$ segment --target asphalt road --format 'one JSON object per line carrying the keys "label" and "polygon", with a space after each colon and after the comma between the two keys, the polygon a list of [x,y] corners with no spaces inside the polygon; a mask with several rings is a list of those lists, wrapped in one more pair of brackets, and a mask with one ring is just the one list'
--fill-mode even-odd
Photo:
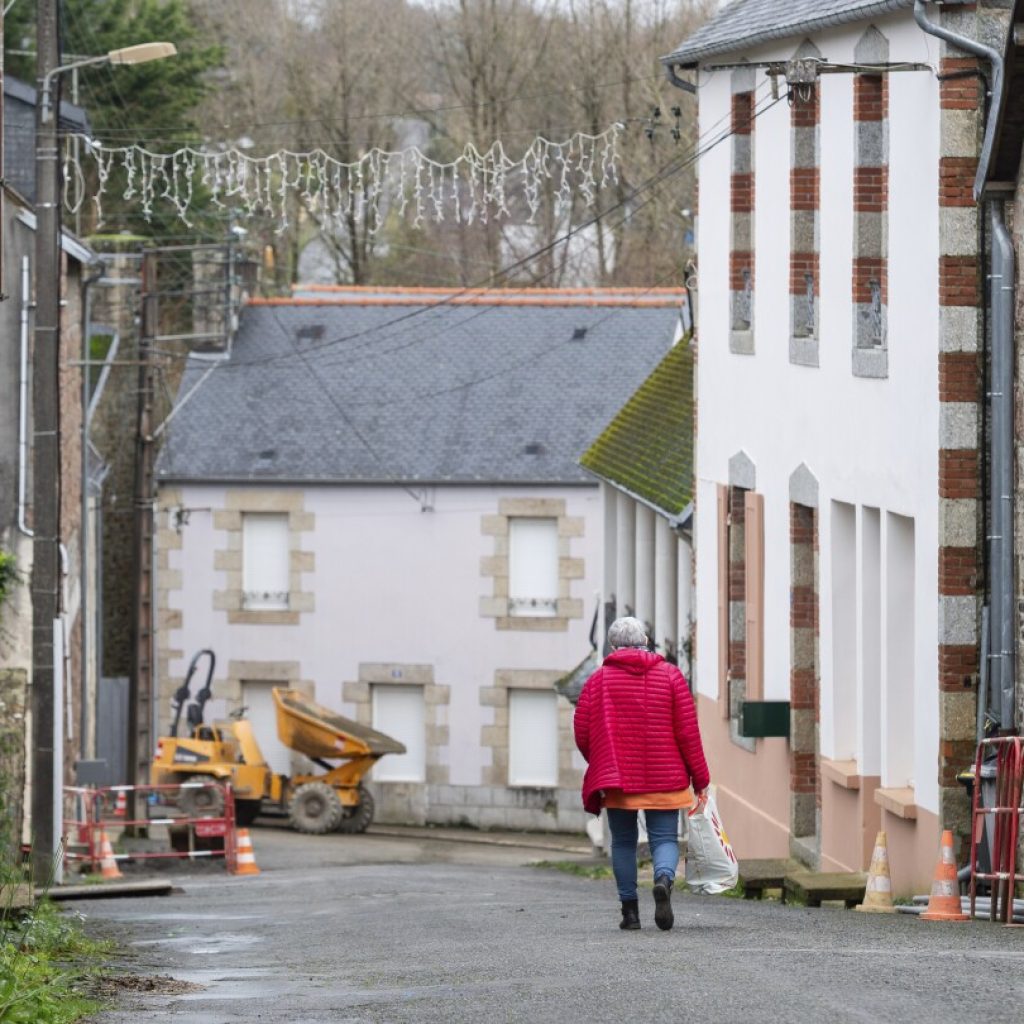
{"label": "asphalt road", "polygon": [[914,919],[687,895],[676,899],[676,928],[666,934],[655,929],[649,893],[641,903],[643,931],[620,932],[613,884],[524,865],[536,859],[560,860],[586,857],[585,843],[531,838],[535,846],[502,845],[437,839],[413,829],[387,835],[303,837],[277,829],[256,829],[254,835],[260,876],[229,879],[213,867],[175,879],[183,892],[163,898],[100,901],[78,904],[94,931],[118,939],[126,952],[116,966],[137,976],[166,975],[198,986],[192,992],[125,994],[118,1007],[95,1018],[98,1024],[333,1024],[343,1022],[617,1022],[836,1022],[926,1022],[930,1024],[1024,1021],[1024,932],[981,923],[939,925]]}

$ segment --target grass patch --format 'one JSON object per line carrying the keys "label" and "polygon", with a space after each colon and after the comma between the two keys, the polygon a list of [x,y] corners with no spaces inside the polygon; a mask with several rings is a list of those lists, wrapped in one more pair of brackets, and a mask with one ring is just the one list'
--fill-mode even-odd
{"label": "grass patch", "polygon": [[87,986],[100,970],[100,958],[109,952],[111,945],[88,939],[75,916],[61,914],[53,905],[44,902],[30,915],[17,922],[0,922],[0,1024],[71,1024],[99,1009],[99,1004],[87,994]]}
{"label": "grass patch", "polygon": [[597,865],[566,860],[560,861],[545,861],[535,862],[532,866],[536,868],[555,870],[578,877],[594,880],[606,880],[614,877],[611,867],[607,865]]}

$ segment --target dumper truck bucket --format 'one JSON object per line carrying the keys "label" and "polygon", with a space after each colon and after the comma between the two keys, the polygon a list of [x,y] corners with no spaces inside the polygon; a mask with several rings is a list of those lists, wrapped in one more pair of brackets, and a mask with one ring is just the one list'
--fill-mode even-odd
{"label": "dumper truck bucket", "polygon": [[379,757],[389,753],[402,754],[406,752],[405,746],[387,735],[342,716],[319,705],[294,689],[275,687],[273,693],[276,706],[278,737],[286,746],[312,759],[351,758],[362,756]]}

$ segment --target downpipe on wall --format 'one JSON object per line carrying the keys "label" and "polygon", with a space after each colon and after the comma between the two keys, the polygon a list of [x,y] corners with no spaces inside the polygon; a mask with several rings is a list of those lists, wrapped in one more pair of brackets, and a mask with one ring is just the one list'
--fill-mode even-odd
{"label": "downpipe on wall", "polygon": [[991,645],[999,669],[996,687],[990,687],[992,711],[997,713],[1001,730],[1008,731],[1015,729],[1014,530],[1014,376],[1013,361],[1014,339],[1014,284],[1015,264],[1012,240],[1006,226],[1003,201],[997,200],[989,203],[992,231],[992,269],[989,299],[992,311],[991,369],[993,414],[992,425],[992,515],[994,522],[998,511],[998,543],[994,545],[993,562],[998,561],[999,593],[993,592],[993,600],[998,602]]}
{"label": "downpipe on wall", "polygon": [[17,520],[19,532],[30,538],[35,535],[27,524],[26,516],[27,500],[28,433],[28,372],[29,322],[30,312],[33,307],[31,292],[30,264],[28,256],[23,256],[21,262],[20,331],[19,386],[18,461],[18,503]]}

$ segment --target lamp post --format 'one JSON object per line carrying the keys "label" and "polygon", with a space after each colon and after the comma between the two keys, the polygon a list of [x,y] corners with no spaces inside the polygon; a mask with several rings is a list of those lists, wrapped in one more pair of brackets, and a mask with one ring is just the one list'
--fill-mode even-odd
{"label": "lamp post", "polygon": [[96,64],[136,64],[173,55],[177,51],[171,43],[146,43],[64,65],[59,64],[58,0],[37,0],[37,63],[38,89],[35,150],[36,160],[35,318],[33,364],[33,562],[31,580],[32,606],[32,781],[33,871],[40,882],[62,869],[57,857],[62,831],[63,747],[62,697],[63,641],[60,619],[60,515],[61,491],[60,396],[59,392],[61,271],[59,198],[60,176],[57,130],[60,105],[53,100],[57,75],[76,68]]}

